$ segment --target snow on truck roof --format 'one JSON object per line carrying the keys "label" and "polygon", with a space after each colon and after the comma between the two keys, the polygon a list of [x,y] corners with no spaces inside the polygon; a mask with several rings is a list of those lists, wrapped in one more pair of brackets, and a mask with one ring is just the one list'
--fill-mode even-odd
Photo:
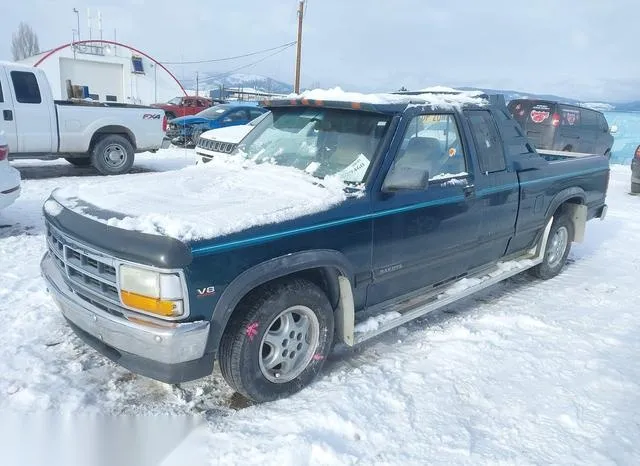
{"label": "snow on truck roof", "polygon": [[488,97],[480,91],[463,91],[441,86],[437,86],[416,91],[391,93],[369,93],[369,94],[345,91],[338,87],[330,89],[318,89],[306,91],[299,94],[290,94],[284,98],[265,101],[265,106],[306,105],[322,106],[323,105],[332,106],[336,104],[351,104],[351,108],[367,110],[380,110],[401,111],[411,105],[425,105],[443,109],[450,109],[467,105],[483,106],[488,104]]}

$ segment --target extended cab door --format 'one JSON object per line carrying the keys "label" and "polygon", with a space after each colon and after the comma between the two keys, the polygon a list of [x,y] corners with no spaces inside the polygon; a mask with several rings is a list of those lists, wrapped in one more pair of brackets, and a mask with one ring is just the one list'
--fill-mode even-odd
{"label": "extended cab door", "polygon": [[37,74],[29,68],[22,67],[8,68],[7,78],[14,106],[14,116],[17,134],[17,153],[50,153],[55,151],[54,143],[57,139],[57,127],[54,122],[55,117],[53,100],[51,100],[50,90],[41,71]]}
{"label": "extended cab door", "polygon": [[477,209],[481,210],[481,221],[478,229],[475,253],[471,257],[471,267],[478,267],[498,260],[506,253],[510,240],[514,237],[519,205],[519,185],[517,173],[506,164],[505,151],[509,149],[509,141],[520,137],[513,120],[499,109],[492,110],[468,110],[464,111],[474,148],[468,152],[474,153],[473,161],[477,164],[475,182]]}
{"label": "extended cab door", "polygon": [[[396,143],[396,155],[388,170],[382,169],[373,193],[373,258],[372,283],[367,294],[367,306],[374,305],[466,272],[476,243],[477,227],[480,221],[481,208],[476,201],[472,167],[467,156],[465,144],[461,141],[458,117],[455,113],[414,114],[406,126],[398,129],[401,140]],[[426,189],[413,188],[390,190],[390,181],[396,173],[409,175],[428,170],[429,181]]]}
{"label": "extended cab door", "polygon": [[5,137],[9,145],[10,151],[17,151],[17,134],[14,113],[10,91],[4,68],[0,67],[0,132],[4,132]]}

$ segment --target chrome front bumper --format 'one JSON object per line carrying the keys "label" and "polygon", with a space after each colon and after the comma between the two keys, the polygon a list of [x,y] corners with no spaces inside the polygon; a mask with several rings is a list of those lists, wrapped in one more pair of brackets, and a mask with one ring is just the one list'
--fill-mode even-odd
{"label": "chrome front bumper", "polygon": [[178,364],[202,358],[204,354],[209,332],[209,322],[205,321],[183,323],[152,321],[145,317],[136,315],[123,309],[123,316],[136,318],[135,322],[127,318],[114,315],[95,306],[76,295],[66,283],[62,272],[56,265],[50,254],[46,253],[41,262],[41,272],[46,282],[50,293],[67,319],[82,330],[111,348],[163,364]]}

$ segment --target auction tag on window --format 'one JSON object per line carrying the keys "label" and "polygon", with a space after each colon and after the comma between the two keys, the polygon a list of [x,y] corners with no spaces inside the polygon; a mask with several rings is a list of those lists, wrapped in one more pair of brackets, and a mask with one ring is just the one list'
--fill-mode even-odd
{"label": "auction tag on window", "polygon": [[361,182],[367,170],[370,163],[369,159],[363,154],[360,154],[353,162],[344,169],[337,173],[336,172],[336,176],[344,181],[354,182],[358,183]]}

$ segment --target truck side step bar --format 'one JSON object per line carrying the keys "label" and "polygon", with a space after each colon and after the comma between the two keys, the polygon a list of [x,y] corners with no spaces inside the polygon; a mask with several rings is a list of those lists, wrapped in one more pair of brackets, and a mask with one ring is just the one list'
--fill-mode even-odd
{"label": "truck side step bar", "polygon": [[387,304],[383,303],[360,317],[356,313],[356,319],[352,341],[356,344],[363,342],[424,315],[430,313],[496,284],[535,266],[542,262],[545,255],[547,242],[553,219],[550,219],[537,246],[518,257],[505,262],[499,262],[492,266],[475,272],[438,289],[426,291],[421,290],[406,296],[401,300]]}

